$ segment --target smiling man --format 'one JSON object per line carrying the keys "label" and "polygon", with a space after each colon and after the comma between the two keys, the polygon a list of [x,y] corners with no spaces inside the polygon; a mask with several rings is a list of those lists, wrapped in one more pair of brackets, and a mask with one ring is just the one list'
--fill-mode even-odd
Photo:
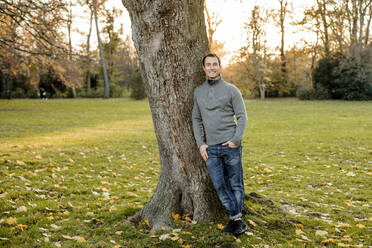
{"label": "smiling man", "polygon": [[[208,54],[203,59],[203,69],[207,77],[206,81],[195,89],[194,94],[194,104],[192,114],[193,127],[195,139],[201,155],[206,163],[210,177],[220,200],[228,212],[230,220],[222,231],[236,235],[240,235],[247,230],[247,226],[242,220],[242,210],[244,203],[244,188],[242,164],[242,149],[241,142],[247,122],[245,106],[240,91],[233,85],[224,81],[220,75],[221,69],[221,65],[219,57],[215,54]],[[235,115],[237,123],[233,120]]]}

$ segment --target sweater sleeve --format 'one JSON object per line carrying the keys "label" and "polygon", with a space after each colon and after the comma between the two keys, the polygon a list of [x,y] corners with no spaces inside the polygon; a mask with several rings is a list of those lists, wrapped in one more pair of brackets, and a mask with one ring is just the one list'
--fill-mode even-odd
{"label": "sweater sleeve", "polygon": [[235,115],[237,119],[237,126],[235,134],[231,140],[230,141],[237,145],[240,145],[243,138],[244,133],[247,123],[247,117],[245,105],[241,94],[239,90],[235,87],[233,87],[232,90],[232,103]]}
{"label": "sweater sleeve", "polygon": [[194,135],[198,148],[205,143],[203,140],[203,124],[199,106],[198,105],[195,94],[195,91],[194,94],[194,103],[192,111],[192,120]]}

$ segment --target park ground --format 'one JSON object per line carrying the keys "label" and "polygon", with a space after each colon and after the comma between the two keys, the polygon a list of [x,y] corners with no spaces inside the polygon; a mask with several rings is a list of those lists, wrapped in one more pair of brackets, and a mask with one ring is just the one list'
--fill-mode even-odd
{"label": "park ground", "polygon": [[246,193],[254,192],[265,198],[261,202],[247,198],[246,203],[256,214],[246,214],[244,218],[249,227],[247,233],[237,238],[219,233],[225,220],[208,223],[195,223],[187,216],[174,215],[175,229],[149,233],[149,223],[145,221],[135,228],[126,224],[125,220],[136,213],[149,200],[155,189],[160,170],[158,150],[149,108],[147,101],[134,101],[126,98],[105,100],[96,99],[54,100],[0,100],[0,247],[182,247],[186,248],[197,247],[372,247],[372,102],[273,100],[248,100],[246,104],[249,121],[243,143],[243,162]]}

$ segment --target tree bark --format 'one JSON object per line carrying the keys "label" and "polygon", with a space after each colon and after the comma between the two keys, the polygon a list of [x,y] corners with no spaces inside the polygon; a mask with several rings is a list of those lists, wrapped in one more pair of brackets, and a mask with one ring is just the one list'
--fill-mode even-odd
{"label": "tree bark", "polygon": [[325,0],[321,0],[323,1],[317,0],[318,8],[320,12],[323,27],[323,31],[324,37],[323,39],[325,52],[325,57],[328,57],[330,54],[329,36],[328,31],[329,25],[327,21],[327,3]]}
{"label": "tree bark", "polygon": [[87,92],[89,93],[91,89],[91,78],[90,74],[91,68],[91,63],[90,46],[90,40],[92,29],[93,13],[93,11],[90,5],[90,12],[91,10],[90,16],[90,20],[89,29],[87,37],[87,50],[86,48],[87,54]]}
{"label": "tree bark", "polygon": [[[73,63],[72,60],[72,46],[71,35],[72,17],[72,5],[70,0],[69,7],[68,18],[67,22],[67,26],[69,42],[69,60],[71,64]],[[67,72],[70,73],[71,87],[73,98],[76,98],[76,92],[74,80],[72,78],[72,71]]]}
{"label": "tree bark", "polygon": [[372,6],[370,6],[369,9],[369,15],[365,31],[364,47],[367,47],[368,46],[369,36],[369,31],[372,18]]}
{"label": "tree bark", "polygon": [[280,9],[280,20],[279,22],[281,30],[281,50],[280,48],[281,56],[280,54],[281,62],[281,68],[282,78],[282,82],[286,82],[288,78],[287,73],[286,63],[286,59],[284,51],[285,41],[285,26],[284,26],[286,14],[287,14],[287,8],[288,2],[283,0],[279,0],[281,8]]}
{"label": "tree bark", "polygon": [[104,80],[104,98],[109,98],[110,96],[110,83],[108,78],[106,66],[103,49],[102,42],[100,37],[100,33],[98,23],[97,4],[97,0],[93,0],[93,5],[95,21],[97,37],[98,44],[99,48],[100,58]]}
{"label": "tree bark", "polygon": [[224,211],[210,181],[207,170],[196,146],[192,130],[191,113],[193,102],[193,89],[204,80],[201,59],[209,50],[203,11],[204,0],[187,1],[171,0],[155,0],[151,1],[127,0],[121,0],[130,14],[134,42],[139,58],[142,76],[148,96],[159,149],[161,165],[161,172],[156,190],[149,202],[131,220],[135,222],[147,219],[152,226],[152,230],[171,226],[173,222],[172,213],[190,214],[196,222],[211,220],[221,215]]}

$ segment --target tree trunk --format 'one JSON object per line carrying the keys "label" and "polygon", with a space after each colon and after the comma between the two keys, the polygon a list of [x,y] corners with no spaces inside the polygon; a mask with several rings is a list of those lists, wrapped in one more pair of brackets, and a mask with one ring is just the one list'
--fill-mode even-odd
{"label": "tree trunk", "polygon": [[6,88],[5,73],[4,75],[1,71],[0,73],[1,81],[1,86],[2,92],[1,90],[0,96],[5,98],[6,96]]}
{"label": "tree trunk", "polygon": [[[69,60],[72,65],[72,47],[71,34],[72,16],[72,11],[71,0],[69,6],[69,11],[67,23],[68,34],[69,42]],[[73,98],[76,98],[76,92],[74,80],[72,78],[72,70],[69,70],[70,76],[70,80],[72,85],[71,86]]]}
{"label": "tree trunk", "polygon": [[281,38],[281,48],[280,50],[281,54],[280,59],[281,57],[281,65],[282,83],[287,82],[288,76],[287,77],[286,59],[284,51],[285,41],[285,28],[284,24],[285,20],[285,17],[287,13],[287,6],[288,2],[283,0],[279,0],[281,6],[280,13],[280,18]]}
{"label": "tree trunk", "polygon": [[110,96],[110,84],[107,73],[106,66],[103,49],[102,42],[100,37],[100,33],[98,24],[97,7],[97,1],[95,0],[93,0],[93,4],[95,21],[97,37],[98,44],[99,48],[100,58],[102,69],[104,80],[104,98],[109,98]]}
{"label": "tree trunk", "polygon": [[327,3],[325,0],[321,0],[323,1],[321,3],[320,0],[317,0],[317,2],[321,17],[323,28],[324,39],[323,41],[324,43],[325,55],[327,58],[330,54],[330,50],[329,39],[328,29],[329,25],[327,21]]}
{"label": "tree trunk", "polygon": [[367,47],[368,46],[369,36],[369,31],[372,18],[372,4],[371,6],[370,4],[368,13],[368,18],[365,30],[364,45],[364,47]]}
{"label": "tree trunk", "polygon": [[223,209],[210,181],[207,170],[196,146],[192,130],[191,113],[193,102],[193,89],[204,80],[201,59],[208,51],[208,42],[203,12],[203,0],[188,1],[168,0],[139,1],[135,0],[121,0],[130,14],[134,42],[139,58],[142,76],[148,96],[159,149],[161,165],[161,173],[155,193],[147,204],[133,217],[132,221],[148,220],[152,226],[152,230],[157,230],[163,226],[168,227],[173,224],[172,213],[190,214],[195,221],[207,221],[215,218],[223,213]]}
{"label": "tree trunk", "polygon": [[90,74],[91,66],[90,47],[90,38],[92,29],[93,11],[90,7],[91,12],[90,15],[90,22],[89,29],[87,37],[87,92],[89,93],[91,89],[91,78]]}

